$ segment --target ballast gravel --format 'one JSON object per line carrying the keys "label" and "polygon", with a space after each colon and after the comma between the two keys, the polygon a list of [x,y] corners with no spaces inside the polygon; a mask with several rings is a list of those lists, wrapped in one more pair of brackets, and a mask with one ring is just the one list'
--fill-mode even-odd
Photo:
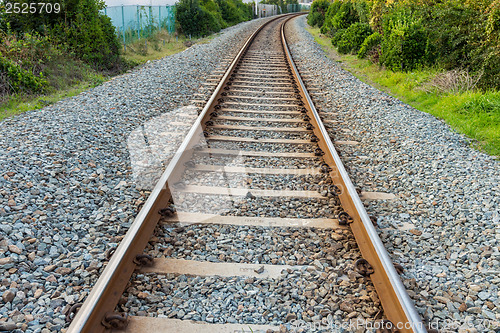
{"label": "ballast gravel", "polygon": [[[135,187],[130,160],[131,154],[127,141],[130,134],[161,115],[167,114],[197,98],[196,93],[207,94],[213,86],[200,84],[216,69],[223,70],[252,32],[264,21],[254,20],[224,30],[208,43],[197,44],[178,54],[151,62],[74,97],[65,99],[43,109],[29,112],[0,122],[0,296],[0,328],[14,331],[37,332],[59,332],[66,327],[65,314],[71,305],[83,301],[102,270],[106,250],[116,245],[135,217],[137,208],[146,199],[147,193]],[[168,120],[191,122],[195,118],[185,114]]]}
{"label": "ballast gravel", "polygon": [[317,157],[293,158],[285,158],[261,156],[257,157],[250,156],[228,155],[230,154],[222,155],[208,156],[208,155],[195,152],[192,159],[195,164],[202,164],[226,166],[250,167],[259,168],[259,167],[293,169],[316,168],[323,162],[321,158]]}
{"label": "ballast gravel", "polygon": [[156,258],[172,258],[225,263],[285,264],[294,266],[282,270],[279,278],[197,276],[136,274],[124,296],[124,303],[116,309],[132,314],[222,323],[290,325],[290,321],[298,320],[306,322],[342,322],[348,320],[371,320],[380,312],[380,302],[370,281],[354,270],[354,262],[360,258],[360,253],[350,230],[303,229],[213,225],[209,226],[192,225],[185,227],[166,225],[157,227],[156,238],[145,251]]}
{"label": "ballast gravel", "polygon": [[[66,327],[65,313],[72,304],[83,301],[102,270],[106,249],[116,246],[135,216],[137,207],[146,200],[147,194],[134,186],[127,139],[130,133],[149,121],[189,103],[196,93],[207,94],[214,85],[199,85],[214,70],[225,64],[220,54],[234,55],[246,38],[263,21],[253,21],[227,29],[208,44],[197,44],[182,53],[153,62],[72,98],[68,98],[44,109],[30,112],[2,121],[0,126],[0,326],[2,330],[34,332],[59,332]],[[303,18],[294,19],[289,27],[293,54],[302,73],[314,75],[315,88],[313,98],[319,110],[326,118],[341,121],[331,132],[334,140],[356,140],[360,145],[339,145],[338,148],[356,186],[366,191],[392,192],[398,196],[394,201],[365,201],[369,213],[378,215],[378,231],[393,260],[406,268],[402,278],[425,321],[439,323],[441,329],[448,323],[449,332],[494,332],[500,328],[500,267],[499,250],[500,162],[470,147],[470,143],[438,119],[414,109],[358,80],[325,55],[305,28],[306,24]],[[263,208],[247,206],[243,199],[236,209],[266,212]],[[200,285],[213,284],[224,285],[227,281],[205,280],[194,281]],[[181,116],[179,120],[191,121],[193,117]],[[244,281],[234,280],[235,285],[243,286]],[[179,307],[175,316],[180,317],[183,309]]]}
{"label": "ballast gravel", "polygon": [[498,332],[500,328],[500,161],[471,147],[471,142],[434,116],[421,112],[362,82],[346,71],[335,61],[330,59],[307,31],[305,16],[293,20],[287,30],[291,43],[291,51],[302,74],[311,74],[315,84],[312,97],[321,115],[339,121],[337,129],[330,132],[333,140],[358,140],[358,145],[337,145],[338,149],[355,185],[365,191],[378,191],[394,193],[398,198],[391,201],[365,201],[368,213],[378,216],[378,232],[394,262],[401,264],[405,269],[402,279],[421,316],[442,332]]}

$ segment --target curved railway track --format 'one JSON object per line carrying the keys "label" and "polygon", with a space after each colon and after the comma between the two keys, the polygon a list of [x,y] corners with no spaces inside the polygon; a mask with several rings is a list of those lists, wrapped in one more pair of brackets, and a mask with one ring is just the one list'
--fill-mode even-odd
{"label": "curved railway track", "polygon": [[108,331],[147,332],[244,332],[294,331],[302,326],[304,332],[314,331],[314,327],[332,328],[332,323],[363,319],[372,322],[391,322],[402,332],[426,332],[424,327],[351,182],[296,69],[287,46],[283,27],[292,16],[279,17],[266,23],[251,36],[229,67],[134,222],[114,253],[94,288],[74,317],[67,332],[103,332]]}

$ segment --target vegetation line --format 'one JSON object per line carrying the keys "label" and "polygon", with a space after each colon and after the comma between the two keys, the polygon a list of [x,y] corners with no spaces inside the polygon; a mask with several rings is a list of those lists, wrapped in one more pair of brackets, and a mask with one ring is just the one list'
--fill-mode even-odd
{"label": "vegetation line", "polygon": [[[180,0],[176,5],[176,31],[174,35],[151,25],[148,38],[128,44],[125,52],[109,17],[103,13],[105,3],[99,0],[49,0],[50,3],[56,1],[60,6],[58,12],[25,14],[12,11],[6,12],[5,3],[0,1],[0,120],[30,110],[40,108],[63,98],[75,95],[84,90],[102,83],[108,78],[126,71],[149,60],[158,59],[184,50],[199,38],[219,31],[224,28],[253,18],[252,6],[239,0]],[[25,4],[29,0],[18,0]]]}
{"label": "vegetation line", "polygon": [[348,70],[361,80],[378,88],[397,98],[421,111],[431,114],[443,120],[453,128],[471,138],[474,146],[494,156],[500,156],[500,92],[495,90],[479,91],[456,86],[459,82],[463,86],[463,81],[467,81],[467,77],[459,77],[459,71],[443,73],[443,71],[433,68],[426,68],[405,72],[395,72],[380,66],[367,59],[360,59],[355,55],[350,54],[344,55],[340,54],[331,43],[331,39],[320,32],[320,28],[310,28],[306,29],[314,36],[316,42],[320,44],[329,57],[341,63],[343,67]]}

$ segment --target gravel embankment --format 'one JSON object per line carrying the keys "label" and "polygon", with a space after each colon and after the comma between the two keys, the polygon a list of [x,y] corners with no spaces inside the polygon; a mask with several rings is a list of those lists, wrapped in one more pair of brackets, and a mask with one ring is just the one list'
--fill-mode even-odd
{"label": "gravel embankment", "polygon": [[[25,113],[0,123],[0,273],[2,280],[0,287],[0,330],[14,330],[30,332],[59,332],[66,326],[64,314],[71,305],[83,300],[101,272],[106,250],[117,243],[133,220],[138,206],[148,195],[135,187],[130,159],[139,152],[128,150],[137,143],[131,134],[141,130],[146,133],[146,139],[155,140],[154,123],[165,129],[165,121],[192,122],[197,111],[172,113],[175,117],[165,116],[196,98],[195,93],[207,93],[207,86],[200,85],[213,70],[226,67],[223,57],[234,56],[246,39],[262,21],[256,20],[226,29],[209,43],[195,45],[181,53],[148,64],[72,98],[66,99],[40,110]],[[144,148],[154,150],[154,141]],[[166,137],[170,145],[172,137]],[[169,132],[171,127],[161,133]]]}
{"label": "gravel embankment", "polygon": [[288,32],[292,40],[292,52],[302,73],[313,74],[318,89],[312,97],[318,109],[326,118],[340,121],[336,131],[331,131],[333,140],[356,140],[361,144],[353,146],[338,145],[338,149],[355,185],[366,191],[380,191],[395,193],[398,199],[390,201],[365,201],[368,213],[378,215],[379,234],[394,261],[404,266],[403,280],[419,312],[426,321],[440,324],[440,330],[447,326],[448,332],[498,332],[500,317],[500,215],[500,162],[470,147],[467,139],[451,130],[448,126],[435,117],[417,110],[360,81],[326,56],[321,48],[306,30],[306,18],[302,16],[289,25]]}
{"label": "gravel embankment", "polygon": [[361,256],[350,230],[303,229],[213,225],[209,226],[192,225],[185,227],[163,225],[157,231],[159,241],[148,248],[148,253],[158,258],[169,257],[202,261],[232,263],[285,264],[295,266],[282,272],[278,278],[230,277],[204,276],[136,274],[125,295],[127,302],[118,309],[134,314],[218,323],[265,324],[277,325],[296,320],[323,322],[328,318],[329,322],[343,322],[349,319],[373,318],[380,310],[380,302],[370,281],[356,272],[354,262]]}

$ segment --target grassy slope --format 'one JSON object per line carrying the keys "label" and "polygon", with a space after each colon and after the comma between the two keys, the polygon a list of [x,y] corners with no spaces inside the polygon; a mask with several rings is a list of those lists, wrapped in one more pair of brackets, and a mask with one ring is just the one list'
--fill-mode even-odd
{"label": "grassy slope", "polygon": [[43,71],[45,77],[48,81],[48,89],[42,94],[27,94],[19,93],[15,95],[10,95],[4,98],[0,103],[0,120],[28,111],[38,109],[56,102],[62,99],[76,95],[90,87],[100,84],[105,81],[105,77],[91,68],[91,67],[80,61],[71,58],[58,55],[44,67]]}
{"label": "grassy slope", "polygon": [[376,87],[422,111],[442,119],[454,129],[475,140],[474,145],[488,153],[495,156],[500,156],[500,92],[496,91],[486,92],[475,92],[471,91],[459,93],[429,92],[425,87],[425,83],[438,73],[434,70],[425,70],[408,73],[401,73],[383,69],[367,60],[358,58],[352,55],[339,55],[331,44],[330,39],[320,33],[318,28],[309,28],[308,30],[331,58],[341,63],[343,67],[360,79]]}
{"label": "grassy slope", "polygon": [[[89,66],[79,61],[77,61],[67,58],[61,57],[51,63],[44,73],[49,82],[50,89],[43,95],[32,95],[18,94],[13,96],[9,96],[8,100],[0,104],[0,120],[31,110],[35,110],[54,103],[65,98],[77,95],[82,92],[90,88],[100,84],[110,78],[94,70]],[[149,60],[158,59],[183,51],[187,47],[184,39],[180,37],[178,41],[174,38],[168,38],[168,34],[164,32],[160,32],[155,38],[148,41],[148,46],[147,50],[144,43],[144,39],[131,44],[123,55],[128,62],[133,65],[139,65]],[[162,44],[165,39],[165,45]]]}
{"label": "grassy slope", "polygon": [[[154,37],[147,40],[144,39],[138,40],[126,46],[126,50],[123,55],[126,60],[134,64],[140,64],[148,61],[149,60],[154,60],[180,52],[186,49],[190,41],[182,36],[177,39],[169,34],[165,31],[161,31],[154,36]],[[194,38],[192,42],[195,42]]]}

